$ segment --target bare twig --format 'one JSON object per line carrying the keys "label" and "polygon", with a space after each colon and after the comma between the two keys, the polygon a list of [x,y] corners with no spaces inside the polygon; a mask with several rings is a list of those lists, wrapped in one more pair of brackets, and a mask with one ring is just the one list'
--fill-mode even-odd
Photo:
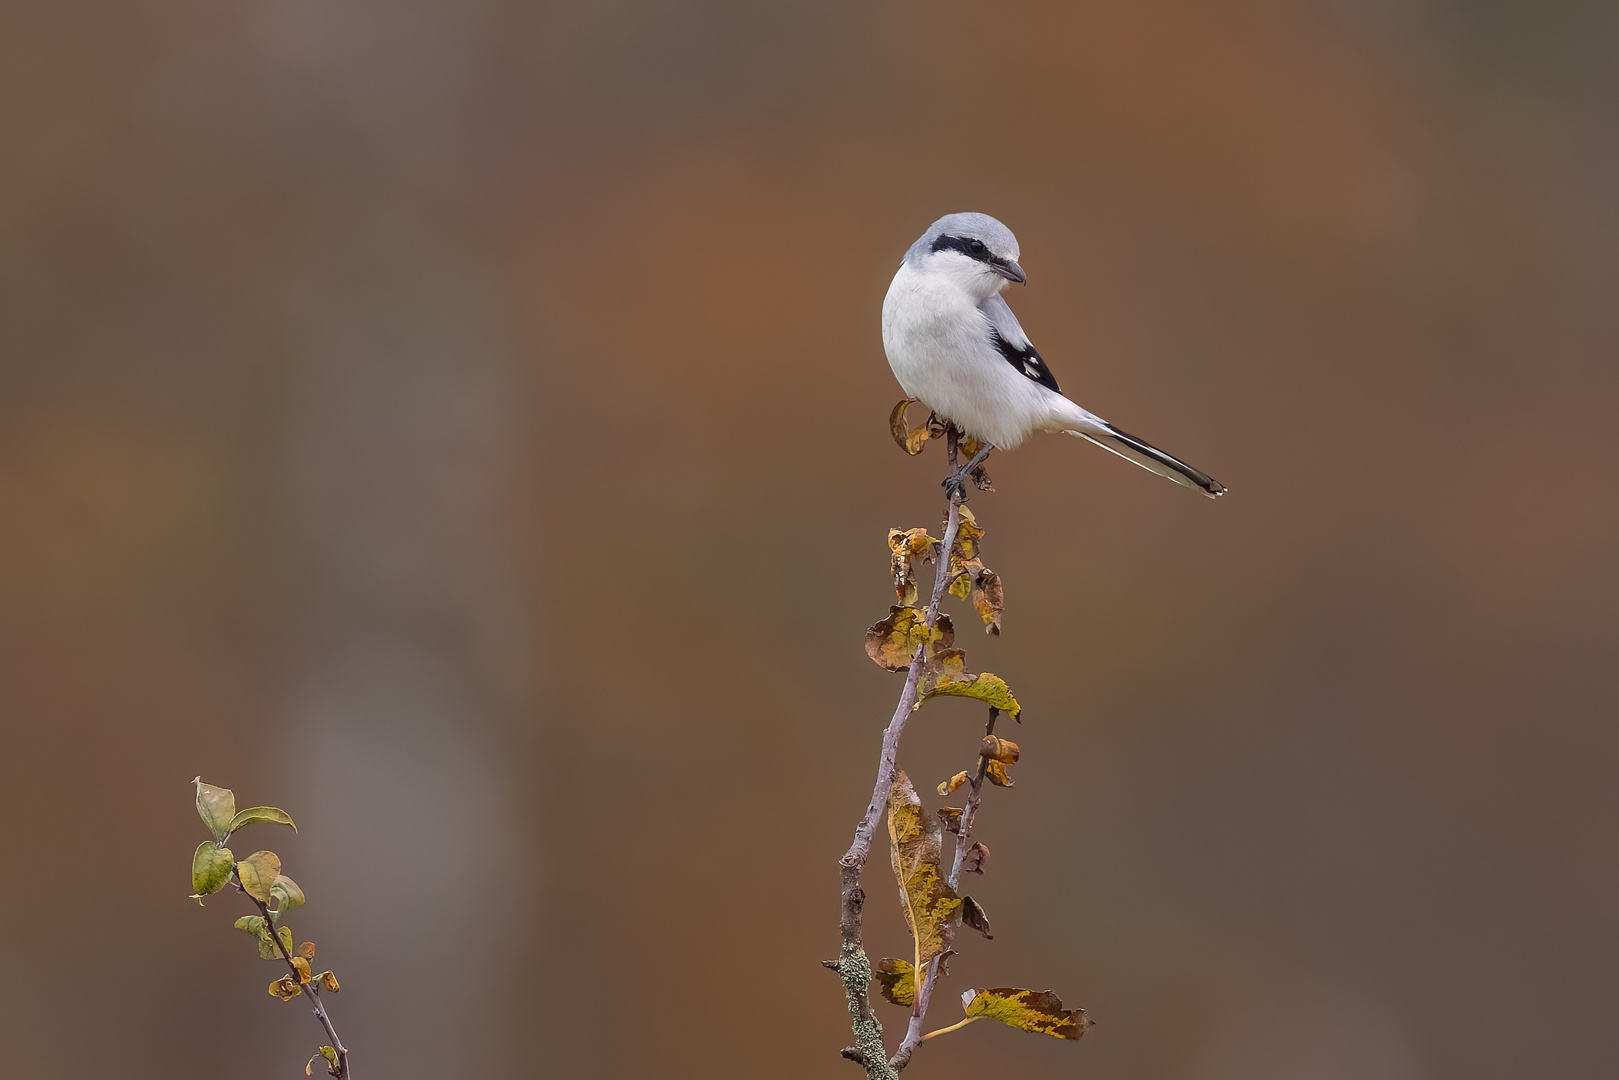
{"label": "bare twig", "polygon": [[338,1035],[320,997],[319,987],[312,982],[304,982],[298,969],[277,935],[277,929],[267,904],[248,893],[238,877],[233,870],[232,882],[259,910],[264,920],[273,948],[288,966],[292,979],[299,984],[302,994],[309,999],[314,1015],[324,1029],[337,1056],[337,1060],[327,1071],[338,1080],[351,1080],[352,1075],[348,1063],[348,1051]]}

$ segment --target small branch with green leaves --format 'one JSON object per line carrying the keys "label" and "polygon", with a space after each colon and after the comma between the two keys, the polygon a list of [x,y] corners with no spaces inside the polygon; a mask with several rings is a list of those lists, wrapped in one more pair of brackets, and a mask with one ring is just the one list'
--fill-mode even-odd
{"label": "small branch with green leaves", "polygon": [[[1000,635],[1004,600],[1001,579],[979,558],[984,531],[964,504],[964,479],[983,490],[993,490],[981,464],[983,447],[935,417],[912,431],[904,421],[909,399],[897,405],[889,421],[896,442],[910,455],[920,454],[929,440],[944,438],[951,471],[943,539],[935,540],[923,528],[890,531],[888,540],[897,604],[866,633],[866,652],[881,668],[906,675],[897,707],[883,735],[873,796],[841,861],[841,947],[838,959],[824,963],[841,975],[856,1042],[841,1053],[864,1068],[869,1080],[895,1080],[922,1042],[988,1017],[1024,1030],[1077,1040],[1091,1023],[1082,1010],[1067,1010],[1055,993],[1014,988],[967,991],[962,997],[965,1020],[925,1034],[922,1030],[934,988],[947,972],[956,930],[964,924],[991,939],[989,919],[976,899],[958,892],[962,873],[983,873],[989,849],[971,838],[986,781],[1007,789],[1014,785],[1006,770],[1020,756],[1017,744],[993,734],[997,718],[1005,712],[1021,723],[1021,707],[1004,680],[990,673],[969,674],[964,650],[955,648],[953,621],[939,609],[946,594],[969,601],[990,635]],[[941,696],[970,697],[989,705],[989,715],[974,770],[960,772],[938,786],[940,796],[968,788],[964,805],[926,813],[907,775],[898,768],[898,746],[908,719],[925,701]],[[870,961],[861,940],[865,894],[859,882],[878,823],[886,807],[892,867],[902,895],[902,910],[913,941],[913,958]],[[875,977],[886,1000],[910,1010],[905,1036],[891,1056],[885,1049],[868,990]],[[926,561],[936,566],[929,604],[918,608],[917,570]],[[944,870],[945,833],[955,836],[949,870]],[[957,468],[964,453],[971,468]]]}
{"label": "small branch with green leaves", "polygon": [[287,913],[305,903],[304,891],[289,877],[281,873],[281,859],[274,853],[263,849],[238,861],[226,844],[238,829],[253,823],[274,823],[297,829],[291,817],[279,808],[263,806],[236,811],[234,792],[205,783],[195,778],[197,811],[215,838],[199,845],[193,857],[193,897],[201,906],[203,897],[214,894],[229,885],[246,895],[260,913],[238,918],[234,926],[255,938],[261,959],[282,960],[290,973],[270,984],[268,993],[286,1002],[304,996],[329,1039],[306,1064],[305,1073],[311,1076],[314,1060],[325,1059],[328,1074],[338,1080],[350,1079],[349,1051],[337,1033],[323,1001],[322,992],[338,993],[341,987],[332,971],[312,972],[315,944],[307,941],[294,948],[291,929],[282,922]]}

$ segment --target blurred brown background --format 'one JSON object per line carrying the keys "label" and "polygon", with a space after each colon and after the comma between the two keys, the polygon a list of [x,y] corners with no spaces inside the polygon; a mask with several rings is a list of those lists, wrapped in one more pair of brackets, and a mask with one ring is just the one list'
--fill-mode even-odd
{"label": "blurred brown background", "polygon": [[[1619,948],[1619,739],[1615,725],[1615,348],[1619,343],[1619,7],[1597,2],[958,4],[269,0],[17,3],[0,10],[0,746],[5,758],[0,1022],[8,1076],[289,1078],[320,1041],[307,1013],[264,994],[274,972],[230,926],[240,902],[187,903],[194,774],[293,812],[300,835],[258,827],[311,897],[291,924],[344,979],[333,1008],[359,1076],[855,1076],[839,985],[818,963],[836,951],[837,859],[865,800],[898,682],[864,658],[861,631],[887,609],[884,530],[938,521],[942,458],[899,455],[884,427],[898,393],[879,347],[879,302],[903,249],[942,212],[987,210],[1018,232],[1031,283],[1010,298],[1063,385],[1082,403],[1212,472],[1232,493],[1213,505],[1074,440],[1041,439],[989,464],[1000,491],[973,497],[1010,600],[1002,639],[966,638],[975,666],[1004,674],[1027,706],[1016,790],[991,792],[981,819],[994,943],[969,942],[936,1006],[944,1024],[968,985],[1052,986],[1099,1021],[1078,1046],[981,1024],[922,1049],[910,1075],[1311,1080],[1610,1076]],[[979,711],[948,700],[922,710],[901,751],[920,787],[968,764]],[[868,941],[877,954],[908,948],[877,861]]]}

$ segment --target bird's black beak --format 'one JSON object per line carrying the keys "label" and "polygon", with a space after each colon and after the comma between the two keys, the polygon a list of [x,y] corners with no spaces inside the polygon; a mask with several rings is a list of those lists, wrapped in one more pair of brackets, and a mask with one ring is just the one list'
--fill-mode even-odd
{"label": "bird's black beak", "polygon": [[990,264],[996,273],[1016,283],[1026,283],[1026,274],[1018,263],[1008,260],[997,260]]}

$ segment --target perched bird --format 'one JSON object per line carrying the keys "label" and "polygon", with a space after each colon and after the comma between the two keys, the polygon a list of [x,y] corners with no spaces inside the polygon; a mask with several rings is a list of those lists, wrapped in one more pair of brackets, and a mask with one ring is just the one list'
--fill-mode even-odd
{"label": "perched bird", "polygon": [[945,482],[947,491],[963,491],[963,480],[993,448],[1014,449],[1033,431],[1074,434],[1172,481],[1216,498],[1227,490],[1204,473],[1079,407],[1060,392],[1058,383],[1025,334],[1000,291],[1010,282],[1025,283],[1016,237],[999,220],[980,213],[956,213],[939,219],[910,247],[885,297],[882,315],[883,344],[892,369],[906,394],[920,401],[967,436],[986,444],[973,461],[957,469]]}

